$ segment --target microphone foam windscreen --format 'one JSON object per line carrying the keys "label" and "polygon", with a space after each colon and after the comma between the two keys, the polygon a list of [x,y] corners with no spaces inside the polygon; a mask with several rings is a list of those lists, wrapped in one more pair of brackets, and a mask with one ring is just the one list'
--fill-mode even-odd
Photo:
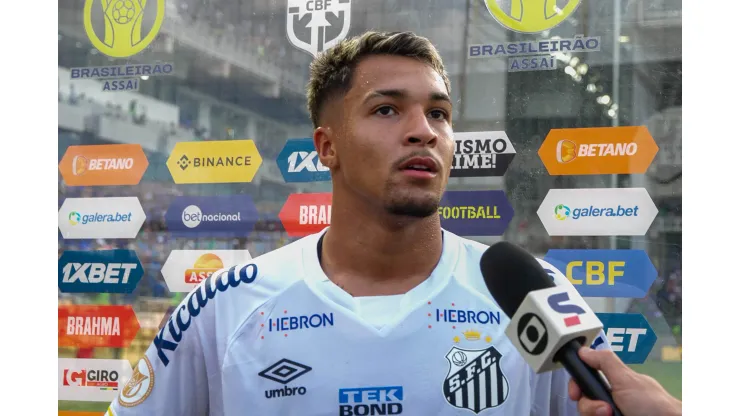
{"label": "microphone foam windscreen", "polygon": [[481,271],[486,285],[491,294],[506,315],[511,317],[519,307],[528,293],[532,291],[553,287],[554,283],[535,257],[520,247],[508,242],[502,241],[491,246],[483,253],[480,263]]}

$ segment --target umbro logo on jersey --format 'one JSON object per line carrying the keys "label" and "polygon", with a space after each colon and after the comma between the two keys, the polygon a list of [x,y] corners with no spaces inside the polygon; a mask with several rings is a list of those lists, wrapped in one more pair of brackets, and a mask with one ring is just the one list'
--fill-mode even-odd
{"label": "umbro logo on jersey", "polygon": [[301,395],[306,395],[306,387],[290,387],[286,385],[312,370],[312,368],[288,359],[282,359],[259,373],[257,374],[262,377],[285,385],[282,389],[265,390],[265,396],[267,399],[292,396]]}
{"label": "umbro logo on jersey", "polygon": [[443,384],[443,393],[446,400],[453,406],[471,410],[477,414],[486,409],[499,406],[505,401],[508,395],[509,387],[508,381],[502,372],[500,362],[502,354],[491,346],[485,349],[473,350],[461,349],[457,347],[453,347],[446,356],[450,366],[449,372]]}

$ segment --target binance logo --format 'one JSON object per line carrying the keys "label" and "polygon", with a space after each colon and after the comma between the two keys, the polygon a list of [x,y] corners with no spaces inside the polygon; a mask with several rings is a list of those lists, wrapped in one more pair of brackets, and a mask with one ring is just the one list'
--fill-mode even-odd
{"label": "binance logo", "polygon": [[190,142],[180,142],[175,145],[167,161],[168,169],[176,184],[199,183],[228,183],[251,182],[262,162],[260,155],[253,140],[227,140],[225,141]]}
{"label": "binance logo", "polygon": [[567,140],[561,140],[557,143],[556,150],[556,158],[559,163],[566,163],[570,162],[576,158],[576,145],[574,142]]}
{"label": "binance logo", "polygon": [[183,155],[178,161],[177,163],[180,168],[184,171],[186,169],[190,166],[191,162],[187,156],[188,155]]}

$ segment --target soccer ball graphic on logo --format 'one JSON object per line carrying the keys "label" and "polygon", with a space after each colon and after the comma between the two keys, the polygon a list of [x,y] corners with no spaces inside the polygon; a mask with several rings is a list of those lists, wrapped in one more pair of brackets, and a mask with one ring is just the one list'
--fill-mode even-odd
{"label": "soccer ball graphic on logo", "polygon": [[131,0],[119,0],[114,3],[112,12],[112,16],[115,21],[120,24],[125,24],[131,21],[135,14],[134,5]]}
{"label": "soccer ball graphic on logo", "polygon": [[462,367],[463,366],[467,363],[467,355],[460,351],[458,351],[453,354],[451,358],[453,363],[458,366]]}

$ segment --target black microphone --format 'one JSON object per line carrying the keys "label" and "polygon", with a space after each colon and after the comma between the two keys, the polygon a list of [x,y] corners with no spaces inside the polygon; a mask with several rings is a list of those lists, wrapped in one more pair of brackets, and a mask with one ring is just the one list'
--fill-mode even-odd
{"label": "black microphone", "polygon": [[603,325],[574,287],[568,285],[556,286],[535,257],[522,248],[507,242],[499,242],[488,248],[482,255],[480,266],[484,281],[488,289],[503,311],[511,320],[505,332],[507,336],[537,374],[564,367],[568,372],[587,398],[606,402],[612,407],[614,416],[623,416],[612,398],[611,389],[600,373],[583,362],[576,352],[584,345],[590,345],[603,329]]}

